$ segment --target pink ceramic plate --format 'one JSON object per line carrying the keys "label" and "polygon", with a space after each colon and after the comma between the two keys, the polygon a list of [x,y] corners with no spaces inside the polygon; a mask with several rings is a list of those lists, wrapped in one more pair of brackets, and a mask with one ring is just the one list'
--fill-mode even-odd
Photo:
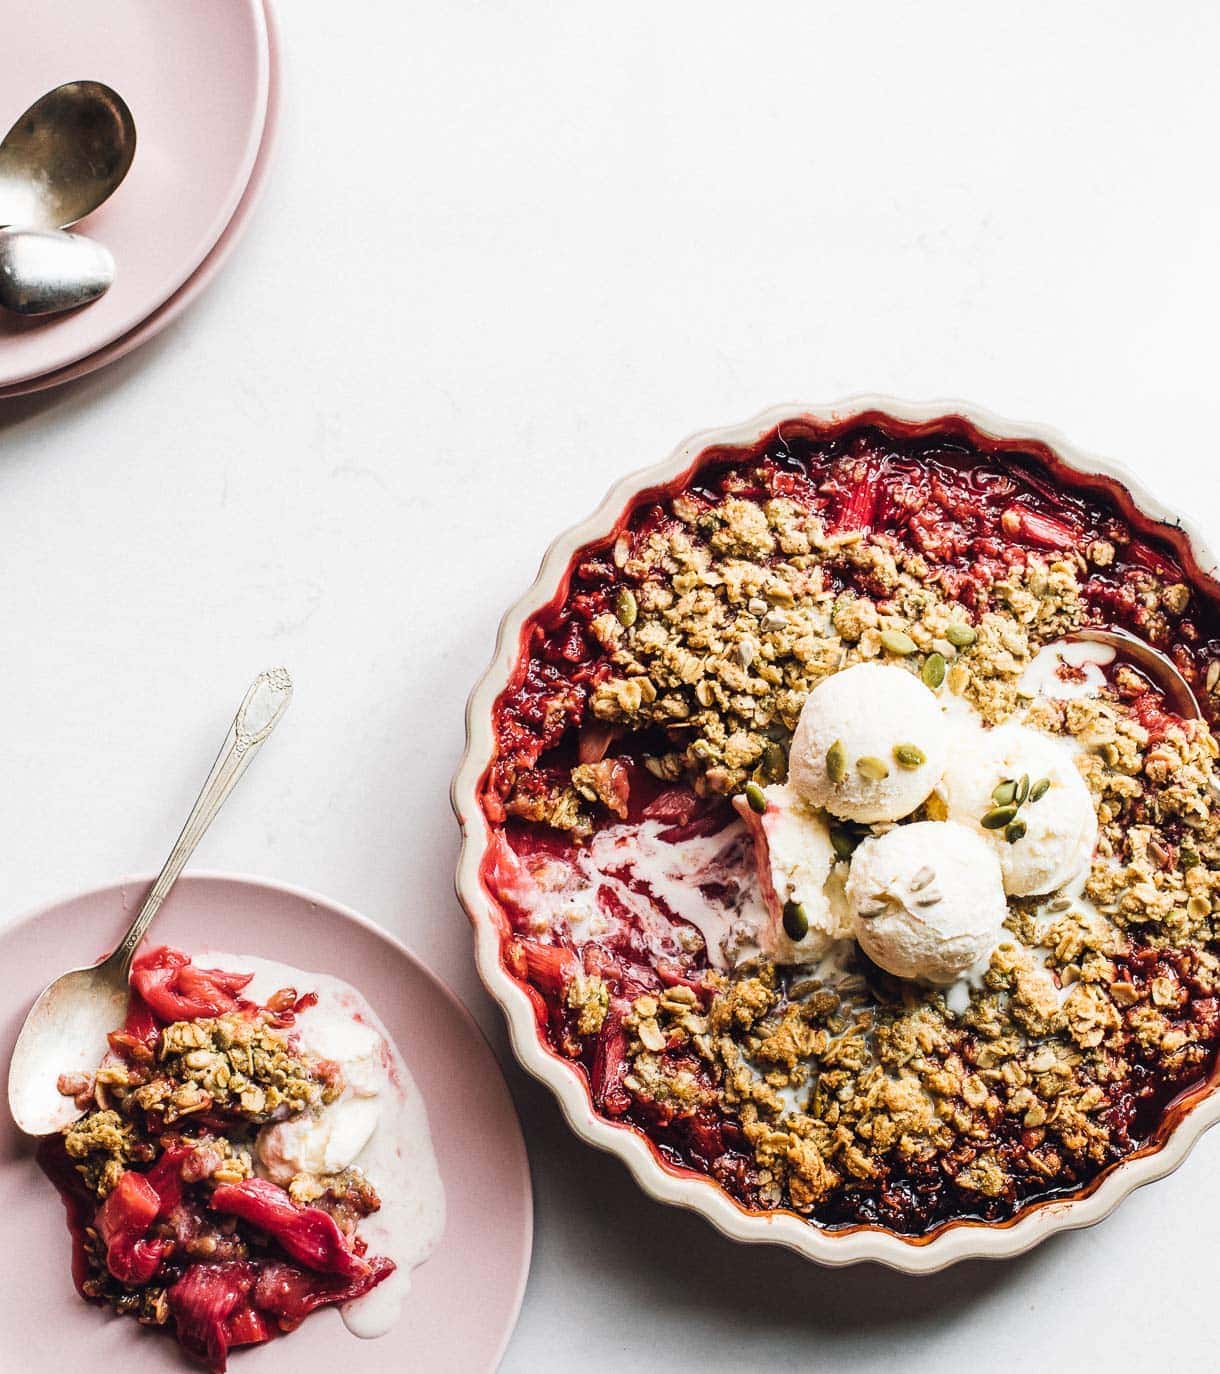
{"label": "pink ceramic plate", "polygon": [[[515,1323],[528,1271],[532,1229],[532,1194],[522,1134],[495,1059],[473,1020],[452,993],[401,945],[367,920],[318,896],[254,879],[195,874],[180,880],[158,918],[155,938],[189,949],[206,944],[287,961],[344,978],[362,991],[395,1039],[424,1097],[447,1198],[447,1227],[436,1253],[416,1272],[401,1322],[388,1336],[366,1343],[347,1333],[334,1309],[315,1313],[298,1333],[230,1356],[232,1374],[264,1374],[287,1367],[300,1374],[451,1370],[474,1374],[495,1370]],[[0,1249],[0,1329],[21,1351],[21,1374],[47,1374],[74,1366],[147,1374],[196,1368],[172,1341],[79,1300],[69,1276],[69,1240],[61,1203],[33,1161],[30,1144],[0,1108],[0,1214],[4,1219],[4,1244]],[[0,930],[0,1065],[6,1065],[21,1022],[35,994],[68,963],[82,963],[114,944],[147,889],[148,878],[106,887],[58,903]]]}
{"label": "pink ceramic plate", "polygon": [[228,259],[242,236],[265,185],[278,127],[281,95],[280,48],[278,22],[270,0],[264,0],[267,28],[269,56],[268,100],[261,143],[250,179],[234,214],[211,252],[183,286],[168,300],[121,337],[67,367],[0,389],[0,401],[51,388],[87,375],[122,357],[153,337],[177,318],[208,286]]}
{"label": "pink ceramic plate", "polygon": [[213,249],[192,275],[172,297],[122,336],[69,366],[0,389],[0,401],[54,387],[87,375],[122,357],[153,337],[177,318],[208,286],[228,259],[242,236],[265,185],[278,129],[281,94],[281,59],[278,21],[270,0],[263,0],[267,27],[269,62],[268,98],[262,138],[251,176],[235,212]]}
{"label": "pink ceramic plate", "polygon": [[270,57],[263,0],[176,0],[170,5],[140,0],[108,0],[104,7],[79,5],[76,0],[8,0],[4,43],[0,48],[0,123],[4,128],[44,91],[66,80],[99,79],[117,88],[131,108],[138,128],[138,150],[130,174],[111,201],[82,223],[81,230],[102,240],[115,255],[119,273],[113,289],[97,303],[51,320],[0,316],[0,388],[62,369],[119,339],[171,297],[208,256],[229,223],[249,181],[262,138],[268,95]]}

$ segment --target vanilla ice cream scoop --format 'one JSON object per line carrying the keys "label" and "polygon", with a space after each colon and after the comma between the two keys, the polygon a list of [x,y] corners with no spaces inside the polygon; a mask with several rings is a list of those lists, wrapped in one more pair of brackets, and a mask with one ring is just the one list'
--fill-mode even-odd
{"label": "vanilla ice cream scoop", "polygon": [[1076,751],[1071,744],[1035,728],[1013,722],[976,734],[974,745],[957,751],[943,778],[950,818],[972,828],[998,854],[1007,893],[1021,896],[1050,893],[1069,884],[1088,870],[1097,840],[1097,818],[1090,793],[1074,762]]}
{"label": "vanilla ice cream scoop", "polygon": [[[757,942],[762,953],[781,965],[817,962],[835,940],[851,938],[851,923],[841,885],[830,880],[836,860],[825,816],[806,803],[790,786],[773,785],[733,800],[752,834],[760,894],[767,912],[767,928],[757,933]],[[755,809],[761,797],[765,808],[761,813]]]}
{"label": "vanilla ice cream scoop", "polygon": [[946,766],[947,728],[936,696],[912,673],[896,665],[859,664],[829,676],[811,692],[804,705],[790,748],[789,783],[806,801],[843,818],[866,823],[901,819],[916,809],[938,784]]}
{"label": "vanilla ice cream scoop", "polygon": [[992,847],[974,831],[953,821],[909,823],[862,842],[853,855],[846,885],[857,942],[872,961],[895,976],[945,986],[987,958],[1000,941],[1007,910],[999,861]]}

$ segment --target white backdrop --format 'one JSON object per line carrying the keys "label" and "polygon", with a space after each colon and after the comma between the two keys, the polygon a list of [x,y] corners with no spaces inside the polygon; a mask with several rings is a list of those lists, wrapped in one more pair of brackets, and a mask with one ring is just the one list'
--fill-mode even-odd
{"label": "white backdrop", "polygon": [[1220,197],[1215,169],[1220,11],[1208,2],[1034,3],[552,3],[281,0],[287,79],[278,163],[248,238],[210,293],[158,341],[100,375],[44,397],[0,405],[1,920],[72,889],[160,863],[245,685],[257,670],[283,660],[299,683],[294,709],[200,852],[199,865],[268,875],[329,893],[395,930],[464,996],[501,1054],[527,1131],[537,1194],[536,1252],[521,1322],[503,1367],[512,1374],[585,1369],[929,1371],[1199,1367],[1214,1308],[1220,1135],[1204,1141],[1177,1176],[1132,1198],[1097,1231],[1061,1237],[1016,1263],[965,1265],[923,1282],[869,1268],[826,1273],[779,1252],[734,1247],[698,1220],[648,1202],[615,1164],[572,1140],[548,1097],[509,1064],[500,1018],[474,978],[466,921],[450,893],[456,834],[445,793],[462,741],[462,706],[505,605],[525,587],[553,533],[586,514],[620,472],[664,456],[689,430],[737,420],[776,400],[826,400],[866,388],[920,398],[956,393],[1018,418],[1041,419],[1147,473],[1149,484],[1220,528],[1215,474]]}

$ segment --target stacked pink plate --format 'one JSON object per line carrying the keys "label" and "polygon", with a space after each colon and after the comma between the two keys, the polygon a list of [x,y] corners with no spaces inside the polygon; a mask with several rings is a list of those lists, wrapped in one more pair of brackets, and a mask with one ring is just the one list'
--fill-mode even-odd
{"label": "stacked pink plate", "polygon": [[139,136],[130,174],[110,201],[81,224],[79,230],[103,242],[116,258],[117,278],[109,293],[96,303],[58,317],[28,318],[0,314],[0,400],[50,387],[86,374],[127,353],[173,320],[212,280],[242,234],[265,179],[275,128],[278,99],[278,48],[270,0],[179,0],[162,5],[142,0],[107,0],[105,7],[79,5],[79,0],[8,0],[5,43],[0,46],[0,132],[44,92],[68,80],[98,80],[117,89],[132,110]]}

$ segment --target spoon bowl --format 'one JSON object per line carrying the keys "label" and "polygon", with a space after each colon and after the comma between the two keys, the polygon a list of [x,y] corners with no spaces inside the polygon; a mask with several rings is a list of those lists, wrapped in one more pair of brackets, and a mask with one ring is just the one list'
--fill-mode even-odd
{"label": "spoon bowl", "polygon": [[19,117],[0,144],[0,226],[58,229],[73,225],[102,205],[125,179],[136,150],[136,130],[131,112],[120,96],[108,86],[94,81],[73,81],[47,92]]}
{"label": "spoon bowl", "polygon": [[25,317],[59,313],[87,304],[103,295],[113,283],[116,269],[113,257],[103,245],[88,237],[56,229],[0,229],[0,307]]}
{"label": "spoon bowl", "polygon": [[1170,658],[1133,634],[1114,626],[1086,626],[1067,635],[1069,639],[1101,643],[1113,648],[1122,656],[1134,664],[1163,693],[1171,710],[1184,719],[1205,719],[1193,689]]}

